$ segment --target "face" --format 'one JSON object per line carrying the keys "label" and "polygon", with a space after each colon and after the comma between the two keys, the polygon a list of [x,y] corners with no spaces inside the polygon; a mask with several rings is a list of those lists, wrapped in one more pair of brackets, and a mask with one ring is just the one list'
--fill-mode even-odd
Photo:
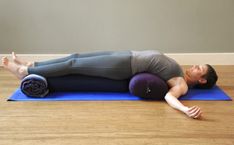
{"label": "face", "polygon": [[208,69],[207,65],[193,65],[193,66],[186,70],[186,74],[191,80],[195,82],[206,83],[206,80],[203,78],[202,77],[207,73]]}

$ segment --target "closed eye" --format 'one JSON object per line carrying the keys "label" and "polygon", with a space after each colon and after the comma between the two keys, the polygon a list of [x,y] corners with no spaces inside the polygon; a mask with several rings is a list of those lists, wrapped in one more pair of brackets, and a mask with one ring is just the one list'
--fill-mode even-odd
{"label": "closed eye", "polygon": [[199,66],[198,69],[201,70],[202,70],[202,66]]}
{"label": "closed eye", "polygon": [[201,70],[202,73],[205,73],[205,66],[201,66],[200,65],[199,70]]}

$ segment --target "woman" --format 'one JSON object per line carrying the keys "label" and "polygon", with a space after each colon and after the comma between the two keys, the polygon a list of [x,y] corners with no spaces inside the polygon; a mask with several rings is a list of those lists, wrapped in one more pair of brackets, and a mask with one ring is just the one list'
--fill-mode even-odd
{"label": "woman", "polygon": [[200,118],[202,113],[200,108],[196,106],[188,107],[183,105],[178,99],[181,96],[187,93],[189,87],[210,88],[214,86],[218,78],[216,73],[214,69],[209,65],[195,65],[188,69],[184,73],[179,65],[172,59],[157,51],[153,50],[148,50],[146,51],[112,51],[98,52],[82,54],[73,54],[67,57],[41,62],[26,62],[21,60],[12,52],[13,61],[11,62],[5,57],[2,58],[2,63],[4,67],[11,72],[20,79],[21,79],[30,74],[36,74],[41,75],[45,77],[60,76],[71,74],[79,74],[91,76],[106,77],[104,78],[115,79],[120,80],[130,78],[137,73],[146,72],[154,74],[158,76],[165,81],[166,81],[170,89],[165,96],[165,99],[170,106],[181,111],[191,118]]}

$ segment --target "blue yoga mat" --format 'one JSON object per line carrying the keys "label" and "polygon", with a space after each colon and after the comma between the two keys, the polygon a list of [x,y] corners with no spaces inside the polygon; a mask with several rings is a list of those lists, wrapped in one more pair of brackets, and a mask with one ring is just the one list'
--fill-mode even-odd
{"label": "blue yoga mat", "polygon": [[[13,94],[8,100],[9,101],[106,101],[104,100],[109,101],[130,100],[134,101],[138,100],[142,100],[142,99],[136,96],[134,96],[127,92],[120,93],[114,92],[115,93],[105,92],[62,92],[50,93],[47,97],[43,98],[32,98],[28,97],[22,93],[20,89],[17,89]],[[217,86],[216,86],[212,89],[207,90],[195,89],[191,89],[186,95],[179,98],[181,100],[223,100],[228,101],[232,100],[228,95]]]}

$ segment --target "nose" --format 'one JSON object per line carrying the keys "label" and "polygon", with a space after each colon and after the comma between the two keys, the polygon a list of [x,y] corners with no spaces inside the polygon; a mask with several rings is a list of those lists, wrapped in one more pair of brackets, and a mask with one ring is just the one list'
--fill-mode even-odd
{"label": "nose", "polygon": [[198,69],[199,66],[197,65],[193,65],[192,68],[192,70],[197,69]]}

